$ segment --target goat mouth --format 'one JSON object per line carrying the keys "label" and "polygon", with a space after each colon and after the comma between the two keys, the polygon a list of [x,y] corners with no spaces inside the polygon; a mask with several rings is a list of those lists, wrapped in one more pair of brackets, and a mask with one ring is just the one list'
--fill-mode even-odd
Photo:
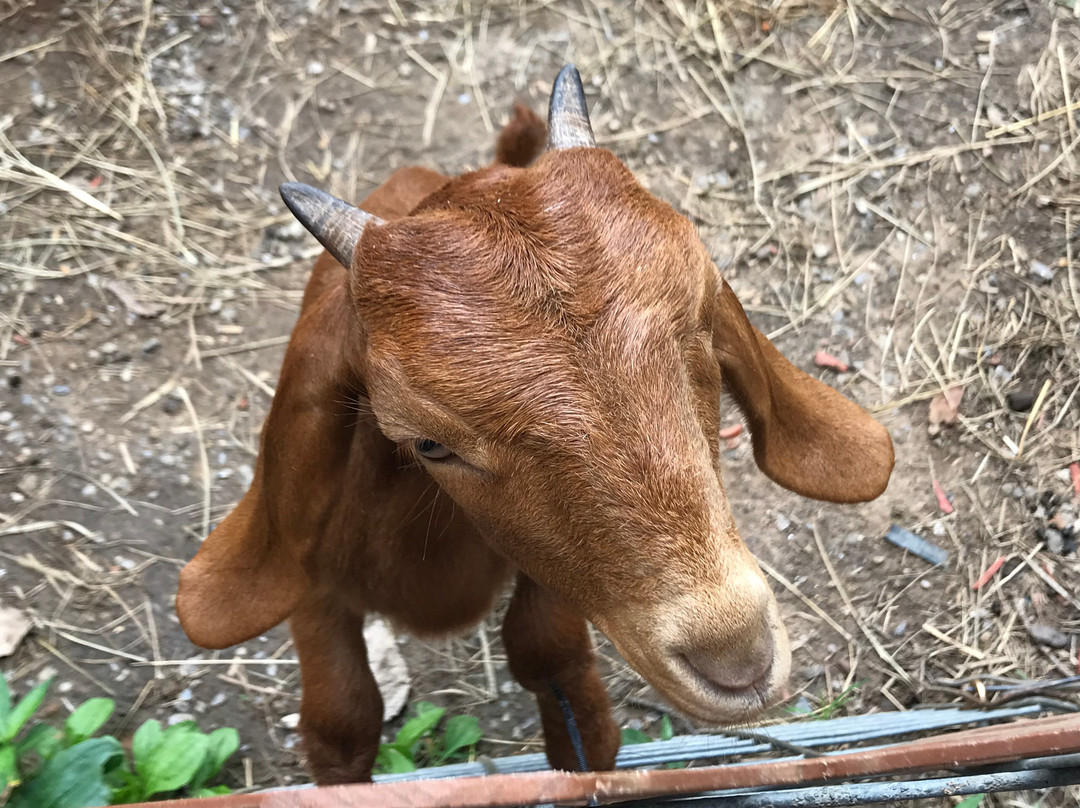
{"label": "goat mouth", "polygon": [[786,638],[781,627],[771,663],[756,680],[742,687],[728,687],[708,676],[696,667],[685,653],[673,649],[659,659],[653,658],[650,663],[638,656],[638,661],[646,663],[638,667],[630,656],[626,657],[660,692],[676,709],[692,718],[706,723],[725,725],[744,723],[751,720],[786,697],[790,660]]}
{"label": "goat mouth", "polygon": [[[758,680],[743,687],[728,687],[713,680],[700,671],[685,654],[674,655],[673,666],[678,678],[691,684],[693,690],[698,691],[710,704],[711,708],[707,715],[699,715],[703,718],[714,719],[717,708],[728,714],[735,714],[720,719],[725,722],[745,720],[764,710],[780,699],[773,684],[773,674],[775,663],[771,664]],[[696,715],[700,710],[687,710]]]}

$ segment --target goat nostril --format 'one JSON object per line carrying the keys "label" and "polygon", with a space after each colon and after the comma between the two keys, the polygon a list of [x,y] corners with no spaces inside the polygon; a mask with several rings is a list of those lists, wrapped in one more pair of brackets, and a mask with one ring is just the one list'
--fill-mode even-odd
{"label": "goat nostril", "polygon": [[768,675],[773,663],[775,646],[772,631],[765,629],[734,647],[719,645],[714,648],[700,648],[684,652],[683,656],[688,664],[701,676],[722,689],[735,691],[744,690],[760,683]]}

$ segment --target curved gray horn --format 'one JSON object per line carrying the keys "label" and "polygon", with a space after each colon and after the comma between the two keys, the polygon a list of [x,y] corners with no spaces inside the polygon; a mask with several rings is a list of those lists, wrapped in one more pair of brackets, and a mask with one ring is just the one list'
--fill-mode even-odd
{"label": "curved gray horn", "polygon": [[575,147],[595,147],[595,141],[589,119],[585,97],[579,73],[573,64],[567,64],[560,71],[554,83],[549,104],[548,127],[548,149],[560,150]]}
{"label": "curved gray horn", "polygon": [[305,228],[346,268],[350,268],[355,248],[366,225],[370,222],[381,225],[384,221],[351,205],[321,190],[302,183],[283,183],[279,189],[280,195],[289,209]]}

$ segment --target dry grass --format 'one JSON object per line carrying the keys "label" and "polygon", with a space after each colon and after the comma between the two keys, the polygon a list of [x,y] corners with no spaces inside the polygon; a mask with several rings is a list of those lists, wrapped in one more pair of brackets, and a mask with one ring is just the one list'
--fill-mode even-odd
{"label": "dry grass", "polygon": [[[1048,553],[1036,531],[1071,490],[1061,471],[1080,459],[1080,276],[1077,263],[1080,37],[1067,4],[952,1],[926,7],[880,1],[577,3],[509,2],[410,4],[339,0],[238,4],[230,15],[209,1],[194,14],[136,0],[94,1],[36,21],[27,1],[0,1],[0,77],[13,100],[0,115],[0,372],[19,372],[35,397],[66,381],[77,394],[50,404],[88,430],[62,447],[24,417],[29,440],[3,457],[0,491],[12,492],[34,474],[29,495],[0,501],[0,534],[11,596],[33,612],[40,628],[33,647],[8,670],[17,677],[55,665],[104,693],[133,688],[135,708],[179,689],[171,671],[226,684],[250,696],[279,750],[278,714],[295,710],[296,678],[283,643],[265,659],[193,657],[168,616],[174,568],[243,490],[236,478],[218,479],[217,451],[249,463],[312,246],[290,228],[273,188],[284,179],[307,179],[357,198],[400,163],[424,162],[452,170],[483,162],[513,92],[540,106],[555,65],[573,59],[589,82],[595,131],[653,190],[690,215],[743,300],[788,353],[805,365],[817,346],[849,357],[856,371],[833,381],[880,415],[898,438],[898,470],[882,502],[854,512],[818,509],[734,474],[729,484],[745,532],[771,530],[772,516],[738,503],[764,498],[798,517],[787,549],[758,548],[793,620],[797,660],[822,672],[794,683],[817,705],[827,705],[851,685],[866,681],[851,709],[902,708],[930,700],[998,701],[1016,694],[986,685],[1076,674],[1079,576],[1075,556]],[[491,623],[485,635],[429,649],[431,688],[476,708],[497,698],[504,665]],[[933,570],[875,542],[891,520],[929,536],[952,552],[947,571]],[[157,359],[118,364],[88,359],[88,348],[110,341],[137,344],[154,334],[164,346]],[[965,389],[956,425],[928,437],[926,403],[955,384]],[[650,709],[653,698],[617,659],[610,660],[611,682],[628,708]],[[137,451],[147,434],[162,445],[187,447],[181,468],[157,469]],[[282,782],[280,761],[262,749],[244,771],[250,782]],[[1050,622],[1069,634],[1071,646],[1053,650],[1032,643],[1027,625]],[[177,494],[150,501],[145,486],[112,486],[142,477]],[[1037,397],[1029,413],[1012,412],[1006,397],[1023,389]],[[954,495],[955,514],[937,512],[930,481]],[[971,585],[999,555],[1007,559],[996,577],[977,591]],[[100,666],[119,664],[130,678],[113,683]],[[1049,284],[1031,274],[1033,260],[1054,271]],[[180,401],[181,418],[160,414],[172,397]],[[747,465],[743,446],[732,453],[733,471]],[[515,744],[494,721],[487,736]],[[868,534],[865,545],[842,541],[844,533]]]}

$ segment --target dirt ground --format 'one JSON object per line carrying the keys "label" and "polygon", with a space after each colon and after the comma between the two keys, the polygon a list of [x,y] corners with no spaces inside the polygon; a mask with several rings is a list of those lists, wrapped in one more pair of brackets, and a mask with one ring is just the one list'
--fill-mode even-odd
{"label": "dirt ground", "polygon": [[[188,643],[173,612],[178,569],[246,489],[284,348],[317,245],[286,212],[275,190],[282,180],[302,180],[357,199],[398,166],[419,163],[452,173],[484,164],[514,97],[543,110],[557,68],[574,60],[585,79],[597,140],[624,160],[650,190],[688,215],[756,322],[792,360],[872,410],[894,435],[898,466],[886,495],[862,507],[830,506],[802,499],[773,485],[755,468],[745,436],[732,441],[722,471],[741,531],[773,581],[795,650],[790,705],[837,714],[902,709],[925,703],[1000,701],[1015,694],[983,687],[1076,675],[1078,637],[1077,489],[1068,467],[1080,459],[1080,268],[1077,263],[1080,40],[1072,0],[901,2],[881,0],[583,2],[296,0],[254,3],[0,0],[0,600],[30,612],[37,627],[2,667],[19,693],[50,674],[58,677],[46,709],[59,716],[87,696],[112,694],[121,708],[110,726],[121,738],[148,717],[194,716],[204,728],[237,726],[245,746],[228,776],[237,788],[304,782],[301,748],[289,718],[299,708],[295,656],[283,627],[229,652],[207,653]],[[427,698],[481,718],[484,755],[540,749],[535,707],[508,678],[494,615],[481,630],[446,642],[399,641],[413,674],[412,700]],[[606,647],[603,665],[622,723],[657,734],[661,700]],[[882,539],[891,524],[912,530],[950,553],[935,567]],[[1077,800],[1062,794],[989,797],[983,805],[1067,805]],[[846,373],[814,366],[821,349],[851,365]],[[1005,563],[984,587],[972,585],[999,556]],[[952,388],[963,396],[954,412],[939,397]],[[954,510],[946,515],[934,493],[935,479]],[[1075,702],[1068,687],[1051,694]]]}

